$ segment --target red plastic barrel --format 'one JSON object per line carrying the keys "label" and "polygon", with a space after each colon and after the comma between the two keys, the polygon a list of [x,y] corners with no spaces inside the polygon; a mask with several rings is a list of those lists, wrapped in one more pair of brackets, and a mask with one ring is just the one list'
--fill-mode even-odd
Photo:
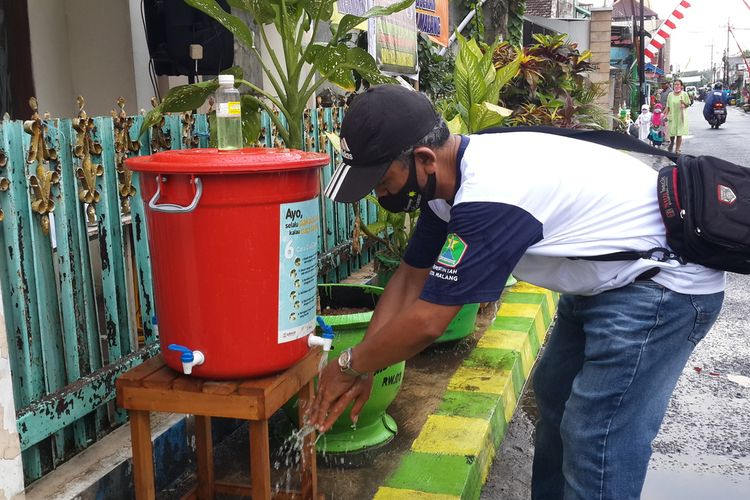
{"label": "red plastic barrel", "polygon": [[308,352],[307,337],[315,328],[318,235],[319,231],[319,168],[330,161],[326,154],[280,149],[250,148],[236,151],[219,151],[215,149],[193,149],[162,152],[149,156],[127,159],[127,166],[140,174],[141,195],[145,201],[156,307],[162,354],[170,368],[183,371],[180,352],[168,349],[169,344],[177,344],[191,351],[201,351],[205,363],[193,367],[192,375],[217,379],[259,376],[285,369],[299,360]]}

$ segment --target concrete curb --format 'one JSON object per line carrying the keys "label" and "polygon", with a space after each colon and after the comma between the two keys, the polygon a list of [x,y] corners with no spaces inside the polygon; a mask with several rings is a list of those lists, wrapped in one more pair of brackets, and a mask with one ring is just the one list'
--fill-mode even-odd
{"label": "concrete curb", "polygon": [[423,428],[397,469],[376,492],[374,500],[419,500],[478,499],[496,452],[502,441],[517,404],[517,400],[529,375],[556,310],[558,294],[519,281],[506,293],[495,319],[479,341],[476,347],[454,374],[449,382],[441,404],[434,414],[429,415]]}

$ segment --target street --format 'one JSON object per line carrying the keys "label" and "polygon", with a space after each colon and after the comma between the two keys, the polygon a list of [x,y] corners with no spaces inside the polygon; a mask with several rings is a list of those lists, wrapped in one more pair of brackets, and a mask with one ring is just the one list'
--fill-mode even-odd
{"label": "street", "polygon": [[[750,372],[750,276],[728,274],[724,306],[721,315],[710,333],[696,348],[683,372],[673,396],[659,434],[653,443],[653,453],[642,496],[643,500],[696,500],[700,499],[747,500],[750,496]],[[536,415],[532,392],[527,384],[502,446],[498,453],[481,496],[483,500],[513,500],[530,498],[531,465],[533,454],[533,425]],[[750,134],[750,115],[734,107],[730,107],[727,121],[719,130],[712,130],[702,116],[703,103],[697,101],[688,111],[690,131],[683,144],[683,153],[696,155],[708,154],[750,167],[750,149],[747,145]]]}

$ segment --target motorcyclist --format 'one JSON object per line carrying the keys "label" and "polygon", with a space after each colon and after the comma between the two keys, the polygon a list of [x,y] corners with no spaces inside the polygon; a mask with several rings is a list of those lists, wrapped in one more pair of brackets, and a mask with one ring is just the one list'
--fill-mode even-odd
{"label": "motorcyclist", "polygon": [[708,93],[706,97],[703,112],[704,117],[708,122],[713,116],[713,107],[715,103],[719,102],[723,103],[725,110],[727,105],[727,100],[723,91],[723,85],[721,82],[717,82],[714,86],[714,90]]}

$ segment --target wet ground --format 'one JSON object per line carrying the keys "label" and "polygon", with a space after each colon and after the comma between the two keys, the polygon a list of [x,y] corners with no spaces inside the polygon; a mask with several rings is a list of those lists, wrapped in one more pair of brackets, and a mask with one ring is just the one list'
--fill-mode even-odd
{"label": "wet ground", "polygon": [[[723,311],[712,331],[697,347],[684,370],[672,398],[660,432],[653,444],[654,450],[642,495],[642,500],[750,500],[750,276],[729,275]],[[530,498],[531,465],[533,456],[533,426],[536,416],[532,393],[528,386],[523,394],[524,404],[515,414],[482,493],[482,500],[518,500]],[[727,122],[720,130],[710,130],[701,116],[702,103],[697,103],[688,110],[692,135],[685,140],[683,151],[689,154],[712,154],[750,167],[750,149],[747,145],[750,134],[750,115],[732,108]]]}
{"label": "wet ground", "polygon": [[[389,443],[371,452],[340,459],[318,456],[318,472],[319,490],[325,493],[327,500],[347,500],[372,498],[378,488],[395,469],[421,430],[428,416],[438,407],[450,379],[460,364],[475,346],[478,339],[496,315],[497,304],[489,304],[480,311],[474,333],[467,338],[454,342],[435,344],[407,362],[404,378],[400,392],[388,411],[398,424],[399,430],[397,436]],[[248,455],[249,443],[247,425],[242,425],[215,449],[215,467],[217,479],[243,483],[249,483],[249,468]],[[298,488],[297,473],[284,465],[290,458],[284,451],[286,438],[296,429],[280,411],[271,421],[272,437],[272,465],[276,465],[272,471],[273,481],[277,489]],[[190,473],[160,497],[168,500],[180,498],[196,480],[194,473]],[[223,500],[232,500],[240,497],[222,495],[217,497]]]}

